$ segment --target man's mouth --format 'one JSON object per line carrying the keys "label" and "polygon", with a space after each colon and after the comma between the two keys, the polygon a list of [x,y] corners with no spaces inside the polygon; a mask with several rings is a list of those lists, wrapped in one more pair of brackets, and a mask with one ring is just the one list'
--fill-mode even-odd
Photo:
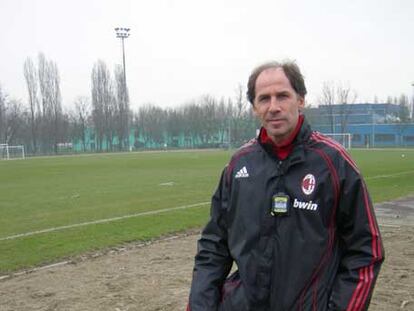
{"label": "man's mouth", "polygon": [[267,122],[272,124],[275,123],[273,124],[278,124],[284,121],[284,119],[268,119]]}

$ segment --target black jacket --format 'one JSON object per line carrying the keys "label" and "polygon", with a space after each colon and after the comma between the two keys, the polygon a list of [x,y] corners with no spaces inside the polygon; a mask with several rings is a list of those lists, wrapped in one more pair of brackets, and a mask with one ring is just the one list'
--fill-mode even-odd
{"label": "black jacket", "polygon": [[[256,139],[236,152],[222,174],[219,186],[212,199],[211,218],[202,233],[198,246],[189,301],[187,310],[196,311],[218,310],[222,311],[265,310],[363,310],[367,309],[384,254],[378,227],[367,188],[355,164],[344,149],[336,142],[310,129],[305,121],[294,142],[295,146],[288,158],[280,162],[267,146],[260,144]],[[271,215],[274,195],[287,199],[288,215]],[[234,261],[239,271],[227,278]]]}

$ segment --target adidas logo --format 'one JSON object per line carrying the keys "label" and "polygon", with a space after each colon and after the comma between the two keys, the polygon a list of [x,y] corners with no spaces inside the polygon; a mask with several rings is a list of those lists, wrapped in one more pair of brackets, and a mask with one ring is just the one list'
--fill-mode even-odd
{"label": "adidas logo", "polygon": [[235,176],[235,178],[245,178],[249,177],[249,175],[245,166],[237,172]]}

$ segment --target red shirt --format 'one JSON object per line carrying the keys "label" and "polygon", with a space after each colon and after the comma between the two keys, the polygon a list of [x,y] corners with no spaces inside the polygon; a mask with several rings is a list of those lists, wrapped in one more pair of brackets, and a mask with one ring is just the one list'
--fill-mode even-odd
{"label": "red shirt", "polygon": [[283,160],[287,158],[287,157],[291,152],[293,148],[293,142],[295,139],[303,123],[304,118],[303,115],[299,115],[298,121],[296,126],[294,130],[290,136],[285,140],[279,143],[280,144],[275,144],[271,138],[269,137],[265,128],[262,128],[259,135],[259,142],[263,144],[270,145],[274,153],[279,159]]}

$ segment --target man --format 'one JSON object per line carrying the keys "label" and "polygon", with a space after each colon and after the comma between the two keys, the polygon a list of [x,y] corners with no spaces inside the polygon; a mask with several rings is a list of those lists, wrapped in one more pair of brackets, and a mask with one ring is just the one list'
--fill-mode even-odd
{"label": "man", "polygon": [[[384,256],[382,244],[371,201],[365,184],[354,162],[340,145],[319,133],[312,131],[301,112],[304,106],[306,91],[303,77],[297,65],[292,62],[270,62],[257,67],[249,77],[247,94],[256,115],[263,125],[257,138],[236,152],[222,174],[218,188],[212,199],[211,218],[202,233],[198,246],[189,301],[187,310],[196,311],[218,310],[222,311],[267,310],[367,310],[375,283]],[[237,266],[237,271],[227,278],[234,261]]]}

